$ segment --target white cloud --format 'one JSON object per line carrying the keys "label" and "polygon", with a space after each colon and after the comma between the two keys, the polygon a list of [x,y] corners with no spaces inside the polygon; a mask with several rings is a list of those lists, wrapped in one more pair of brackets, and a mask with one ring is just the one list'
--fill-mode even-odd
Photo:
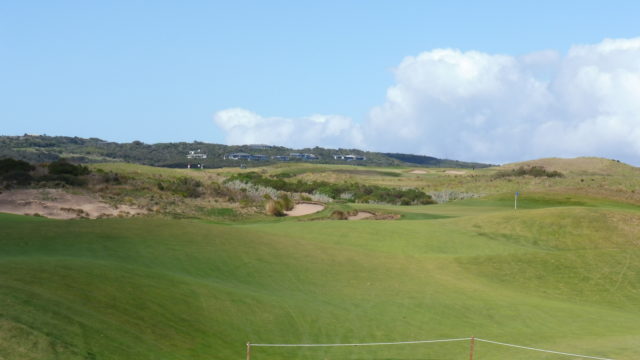
{"label": "white cloud", "polygon": [[217,112],[214,116],[214,123],[226,132],[226,141],[230,144],[259,144],[285,145],[289,147],[299,148],[315,146],[336,147],[345,146],[364,147],[359,125],[352,122],[350,118],[337,115],[313,115],[297,119],[277,117],[264,117],[244,109],[238,108],[233,108]]}
{"label": "white cloud", "polygon": [[459,159],[493,162],[505,162],[547,156],[572,156],[593,155],[619,159],[640,164],[640,38],[605,40],[597,44],[574,46],[564,55],[548,50],[517,56],[448,49],[438,49],[407,57],[394,70],[395,84],[388,89],[385,102],[371,110],[369,115],[360,125],[347,118],[334,115],[316,115],[300,119],[266,118],[241,109],[224,110],[215,115],[215,121],[227,134],[227,142],[234,143],[268,142],[296,146],[358,146],[381,151],[407,152]]}
{"label": "white cloud", "polygon": [[367,140],[372,139],[378,144],[383,144],[386,151],[417,152],[462,159],[498,160],[494,155],[510,153],[521,147],[521,139],[529,133],[533,124],[544,119],[538,109],[545,108],[553,100],[544,82],[534,78],[515,57],[446,49],[426,52],[414,57],[406,57],[395,71],[397,84],[388,90],[386,103],[371,110],[368,126]]}

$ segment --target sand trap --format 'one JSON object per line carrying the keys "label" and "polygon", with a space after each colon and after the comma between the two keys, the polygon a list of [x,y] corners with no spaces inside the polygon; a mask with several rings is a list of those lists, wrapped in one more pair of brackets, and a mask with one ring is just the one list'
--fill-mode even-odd
{"label": "sand trap", "polygon": [[323,205],[312,203],[300,203],[295,205],[291,211],[285,211],[285,214],[289,216],[302,216],[312,214],[321,211],[325,208]]}
{"label": "sand trap", "polygon": [[427,172],[423,170],[413,170],[408,173],[415,174],[426,174]]}
{"label": "sand trap", "polygon": [[348,220],[360,220],[370,218],[376,216],[373,213],[365,211],[361,211],[356,214],[357,215],[348,216]]}
{"label": "sand trap", "polygon": [[447,170],[449,171],[445,171],[445,174],[459,175],[463,175],[467,173],[465,171],[461,171]]}
{"label": "sand trap", "polygon": [[38,214],[46,217],[58,219],[69,219],[85,217],[92,218],[103,216],[134,215],[145,213],[144,210],[125,205],[114,207],[87,195],[81,195],[71,194],[59,189],[20,189],[0,192],[0,212],[10,213],[22,215],[31,215]]}

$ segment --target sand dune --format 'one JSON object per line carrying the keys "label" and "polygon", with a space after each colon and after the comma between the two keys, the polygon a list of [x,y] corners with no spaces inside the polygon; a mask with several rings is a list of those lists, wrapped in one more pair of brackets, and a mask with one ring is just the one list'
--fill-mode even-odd
{"label": "sand dune", "polygon": [[0,195],[0,212],[10,213],[22,215],[31,215],[38,214],[45,217],[58,219],[89,218],[95,218],[103,216],[135,215],[144,213],[147,211],[129,206],[123,205],[115,207],[105,203],[88,195],[81,195],[68,193],[60,189],[20,189],[16,190],[3,191]]}

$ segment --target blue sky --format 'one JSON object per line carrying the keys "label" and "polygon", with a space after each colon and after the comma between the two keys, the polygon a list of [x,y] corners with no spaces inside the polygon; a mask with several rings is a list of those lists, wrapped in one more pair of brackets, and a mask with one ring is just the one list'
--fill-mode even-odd
{"label": "blue sky", "polygon": [[[184,1],[5,1],[0,4],[0,135],[31,133],[96,137],[118,141],[141,140],[148,143],[174,141],[236,142],[246,140],[233,132],[250,133],[249,140],[286,144],[297,138],[296,127],[317,113],[346,118],[350,126],[374,128],[373,123],[387,121],[390,126],[405,126],[401,117],[372,118],[372,110],[389,104],[388,89],[404,86],[397,74],[405,59],[438,49],[459,49],[462,55],[468,52],[516,57],[551,49],[561,57],[578,44],[599,44],[605,39],[632,39],[640,35],[637,16],[640,12],[640,2],[537,1],[528,3],[509,1],[460,2],[411,1]],[[385,139],[360,129],[358,134],[331,131],[323,138],[303,137],[306,142],[295,145],[357,145],[375,150],[416,152],[474,160],[511,161],[508,155],[474,157],[439,147],[420,147],[399,138]],[[268,128],[249,129],[232,125],[239,113],[219,113],[227,109],[242,109],[256,116],[250,123],[290,123],[292,127],[282,130],[282,137],[259,137]],[[558,155],[619,155],[635,162],[634,153],[608,153],[599,148],[558,150]],[[432,106],[420,105],[421,118],[430,118]],[[426,140],[435,128],[420,127]],[[455,114],[446,113],[442,121],[451,121]],[[539,153],[519,152],[520,156],[535,156]],[[509,148],[492,150],[510,154]]]}

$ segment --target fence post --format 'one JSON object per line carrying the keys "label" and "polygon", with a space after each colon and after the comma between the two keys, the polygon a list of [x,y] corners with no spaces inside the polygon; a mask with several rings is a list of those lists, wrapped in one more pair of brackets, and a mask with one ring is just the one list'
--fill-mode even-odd
{"label": "fence post", "polygon": [[246,360],[250,360],[251,356],[251,343],[249,342],[247,342],[246,356]]}
{"label": "fence post", "polygon": [[473,360],[474,354],[475,338],[473,335],[470,339],[470,360]]}

